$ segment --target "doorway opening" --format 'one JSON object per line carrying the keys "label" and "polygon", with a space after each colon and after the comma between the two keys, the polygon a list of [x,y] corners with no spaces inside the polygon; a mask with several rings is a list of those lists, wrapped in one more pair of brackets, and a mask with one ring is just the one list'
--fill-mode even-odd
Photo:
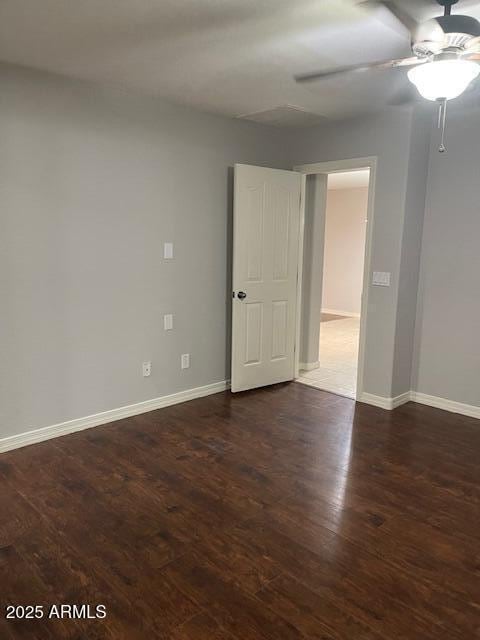
{"label": "doorway opening", "polygon": [[301,314],[301,328],[297,381],[319,389],[355,399],[362,394],[365,346],[368,287],[363,284],[368,282],[373,206],[375,159],[360,159],[335,163],[324,163],[298,168],[307,174],[305,193],[305,225]]}

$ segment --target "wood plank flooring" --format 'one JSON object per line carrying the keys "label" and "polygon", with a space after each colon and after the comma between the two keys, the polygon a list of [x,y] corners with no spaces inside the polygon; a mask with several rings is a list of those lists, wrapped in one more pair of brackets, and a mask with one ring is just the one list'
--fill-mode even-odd
{"label": "wood plank flooring", "polygon": [[[480,637],[480,421],[409,403],[390,413],[294,383],[236,395],[222,393],[0,455],[0,596],[2,608],[0,639],[143,640],[471,640]],[[107,618],[86,620],[52,619],[5,621],[6,604],[51,606],[51,604],[105,604]]]}

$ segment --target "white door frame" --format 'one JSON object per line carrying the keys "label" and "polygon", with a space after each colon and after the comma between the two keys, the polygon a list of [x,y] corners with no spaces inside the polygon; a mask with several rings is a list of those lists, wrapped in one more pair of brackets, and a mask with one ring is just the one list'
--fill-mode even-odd
{"label": "white door frame", "polygon": [[363,157],[295,166],[293,170],[305,174],[302,184],[302,197],[300,227],[300,239],[298,273],[297,306],[296,346],[295,359],[295,379],[299,374],[301,317],[302,313],[302,283],[303,261],[304,228],[305,218],[305,184],[307,175],[327,174],[365,168],[370,168],[365,251],[359,338],[359,355],[358,362],[356,400],[361,397],[364,386],[364,371],[367,331],[369,286],[371,267],[374,222],[376,174],[378,158],[375,156]]}

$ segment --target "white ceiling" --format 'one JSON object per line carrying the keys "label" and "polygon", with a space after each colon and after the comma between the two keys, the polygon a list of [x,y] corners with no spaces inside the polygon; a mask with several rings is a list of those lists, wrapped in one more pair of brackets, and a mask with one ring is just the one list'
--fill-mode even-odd
{"label": "white ceiling", "polygon": [[355,188],[368,187],[370,171],[367,167],[367,169],[333,173],[328,175],[328,189],[333,190],[348,189]]}
{"label": "white ceiling", "polygon": [[[293,75],[346,64],[403,56],[409,53],[409,35],[384,8],[366,12],[355,3],[359,0],[1,0],[0,5],[0,60],[33,67],[84,79],[117,84],[205,110],[236,116],[292,105],[321,116],[337,119],[382,107],[407,82],[404,71],[382,71],[365,75],[336,77],[315,84],[299,86],[293,81]],[[401,4],[420,18],[440,13],[432,0],[401,0]]]}

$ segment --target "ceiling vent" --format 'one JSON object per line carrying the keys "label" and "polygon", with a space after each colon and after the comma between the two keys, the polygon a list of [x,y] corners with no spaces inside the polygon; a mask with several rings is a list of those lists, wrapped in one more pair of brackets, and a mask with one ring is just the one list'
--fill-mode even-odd
{"label": "ceiling vent", "polygon": [[325,117],[308,111],[301,107],[290,105],[284,105],[270,109],[237,116],[237,118],[251,121],[267,125],[281,127],[303,127],[315,125],[323,123],[329,120]]}

